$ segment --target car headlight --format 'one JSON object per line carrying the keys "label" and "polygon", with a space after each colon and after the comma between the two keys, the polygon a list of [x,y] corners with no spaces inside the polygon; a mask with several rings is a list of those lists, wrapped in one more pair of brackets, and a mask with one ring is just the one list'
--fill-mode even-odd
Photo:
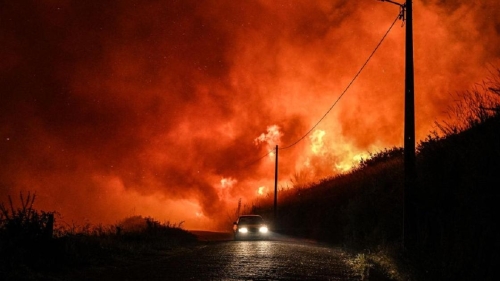
{"label": "car headlight", "polygon": [[267,233],[268,232],[268,228],[265,226],[263,226],[259,228],[259,232],[263,233]]}
{"label": "car headlight", "polygon": [[245,227],[241,227],[243,228],[239,228],[238,231],[241,233],[247,233],[248,231],[249,230]]}

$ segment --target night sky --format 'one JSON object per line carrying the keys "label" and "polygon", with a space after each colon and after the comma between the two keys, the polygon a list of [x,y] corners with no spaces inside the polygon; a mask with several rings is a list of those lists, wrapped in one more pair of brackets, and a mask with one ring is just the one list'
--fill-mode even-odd
{"label": "night sky", "polygon": [[[113,223],[128,216],[141,215],[174,222],[185,221],[185,228],[219,229],[234,212],[241,197],[244,205],[250,206],[274,189],[274,153],[255,161],[277,145],[284,147],[295,142],[315,125],[340,95],[366,60],[399,13],[398,6],[373,0],[353,1],[328,0],[246,1],[223,0],[103,1],[49,0],[45,1],[0,1],[0,202],[7,202],[7,195],[17,198],[20,192],[36,192],[35,208],[60,212],[63,223]],[[306,180],[315,180],[349,170],[362,157],[385,148],[403,145],[405,27],[398,21],[359,77],[323,121],[297,145],[280,152],[280,187],[292,187],[294,174],[303,174]],[[436,129],[434,123],[449,118],[448,110],[456,98],[456,93],[468,89],[481,82],[500,66],[500,5],[497,0],[479,1],[424,0],[414,2],[414,29],[415,85],[417,142]]]}

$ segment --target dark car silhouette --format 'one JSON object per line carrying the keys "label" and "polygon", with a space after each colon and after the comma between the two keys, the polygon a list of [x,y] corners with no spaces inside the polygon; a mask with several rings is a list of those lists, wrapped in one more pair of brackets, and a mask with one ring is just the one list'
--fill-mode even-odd
{"label": "dark car silhouette", "polygon": [[261,216],[257,215],[241,215],[238,219],[233,225],[234,237],[235,240],[256,239],[264,239],[268,237],[269,230],[264,220]]}

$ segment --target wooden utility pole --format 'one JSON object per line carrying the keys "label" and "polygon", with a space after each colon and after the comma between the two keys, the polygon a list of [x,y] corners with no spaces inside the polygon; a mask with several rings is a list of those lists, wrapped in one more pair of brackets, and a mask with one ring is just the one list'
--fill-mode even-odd
{"label": "wooden utility pole", "polygon": [[400,18],[404,21],[406,20],[405,51],[405,97],[404,130],[404,198],[403,245],[406,250],[412,246],[416,231],[416,217],[415,200],[414,202],[417,175],[416,177],[415,133],[415,118],[414,95],[414,77],[413,44],[412,11],[412,0],[407,0],[405,4],[401,4],[390,0],[379,0],[383,2],[388,2],[400,6],[401,10]]}
{"label": "wooden utility pole", "polygon": [[412,246],[414,237],[416,230],[416,214],[414,198],[416,185],[416,167],[415,144],[415,119],[414,96],[414,75],[413,52],[412,8],[412,0],[407,0],[405,5],[406,15],[406,36],[405,40],[406,44],[405,69],[405,114],[404,137],[404,172],[405,178],[404,195],[404,238],[403,244],[406,249]]}
{"label": "wooden utility pole", "polygon": [[274,221],[275,225],[277,221],[277,196],[278,188],[277,190],[278,184],[278,145],[276,145],[275,152],[275,179],[274,198]]}

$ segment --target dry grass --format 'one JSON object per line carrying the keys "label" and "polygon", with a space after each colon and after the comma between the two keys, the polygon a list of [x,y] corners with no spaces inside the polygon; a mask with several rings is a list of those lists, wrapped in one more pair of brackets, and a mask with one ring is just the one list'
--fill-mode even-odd
{"label": "dry grass", "polygon": [[101,264],[109,264],[123,257],[147,253],[165,252],[196,241],[196,236],[182,229],[182,223],[159,222],[149,217],[145,218],[138,216],[128,218],[116,225],[81,225],[63,226],[55,224],[53,229],[50,217],[54,218],[54,212],[39,211],[33,208],[36,195],[29,194],[25,197],[20,193],[20,207],[16,208],[10,196],[7,208],[4,204],[0,204],[0,280],[36,280],[48,273]]}
{"label": "dry grass", "polygon": [[[432,132],[427,139],[417,145],[417,180],[414,201],[417,211],[417,222],[416,244],[411,251],[402,252],[403,193],[404,185],[403,156],[401,148],[388,149],[372,155],[360,163],[359,167],[349,173],[325,179],[306,188],[291,189],[280,193],[279,218],[277,224],[282,232],[337,244],[364,253],[353,260],[362,273],[368,268],[378,268],[384,271],[387,278],[395,280],[485,280],[492,279],[498,259],[499,246],[496,242],[498,223],[497,217],[499,197],[497,190],[500,185],[500,103],[500,70],[497,79],[491,79],[469,91],[460,94],[456,106],[451,108],[449,112],[455,122],[438,122],[439,132]],[[272,205],[260,204],[253,211],[272,218]]]}

